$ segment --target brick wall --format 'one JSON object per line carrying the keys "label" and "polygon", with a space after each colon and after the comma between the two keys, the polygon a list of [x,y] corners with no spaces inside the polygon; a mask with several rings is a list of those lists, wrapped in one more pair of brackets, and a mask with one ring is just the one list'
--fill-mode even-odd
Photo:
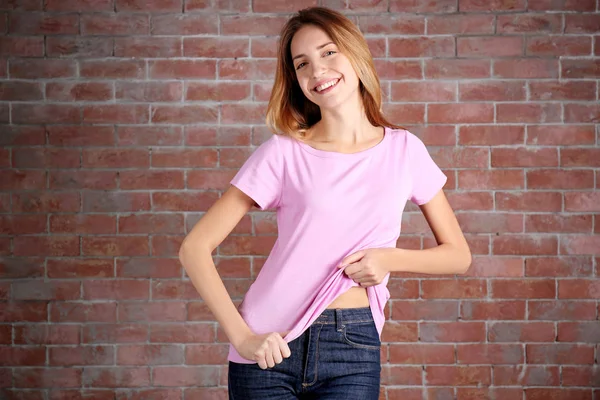
{"label": "brick wall", "polygon": [[[180,242],[205,210],[217,199],[246,158],[269,134],[264,127],[264,111],[274,73],[276,36],[289,13],[316,1],[242,0],[0,0],[0,255],[0,394],[9,399],[226,399],[226,339],[184,274],[176,256]],[[322,0],[320,4],[342,10],[354,19],[368,38],[386,97],[385,111],[393,121],[408,127],[426,142],[434,158],[450,178],[445,189],[470,243],[475,260],[466,277],[395,274],[389,285],[392,294],[383,339],[382,399],[599,400],[600,387],[600,303],[600,153],[598,80],[600,76],[600,15],[597,0],[406,0],[360,1]],[[276,235],[274,213],[250,212],[219,248],[214,258],[231,294],[238,302],[267,257]],[[416,248],[435,244],[419,209],[408,204],[399,247]]]}

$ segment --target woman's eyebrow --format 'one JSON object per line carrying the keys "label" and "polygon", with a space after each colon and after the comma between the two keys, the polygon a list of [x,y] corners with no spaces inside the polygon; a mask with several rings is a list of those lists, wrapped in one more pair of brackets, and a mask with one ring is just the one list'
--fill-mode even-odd
{"label": "woman's eyebrow", "polygon": [[[332,42],[328,42],[326,43],[321,45],[315,48],[318,50],[319,50],[326,46],[330,44],[335,44]],[[292,61],[303,56],[305,56],[305,54],[301,54],[294,56],[292,59]]]}

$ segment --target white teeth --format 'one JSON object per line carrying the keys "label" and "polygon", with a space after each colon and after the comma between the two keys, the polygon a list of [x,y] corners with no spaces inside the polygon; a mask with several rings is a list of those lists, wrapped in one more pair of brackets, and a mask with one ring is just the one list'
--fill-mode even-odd
{"label": "white teeth", "polygon": [[331,81],[321,85],[315,88],[316,91],[322,91],[330,87],[335,85],[338,81],[338,79]]}

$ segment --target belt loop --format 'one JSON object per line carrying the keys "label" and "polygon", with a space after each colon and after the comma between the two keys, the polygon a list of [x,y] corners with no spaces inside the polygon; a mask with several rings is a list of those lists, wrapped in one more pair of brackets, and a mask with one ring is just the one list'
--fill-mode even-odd
{"label": "belt loop", "polygon": [[342,316],[342,309],[335,309],[336,330],[337,332],[341,331],[343,327]]}

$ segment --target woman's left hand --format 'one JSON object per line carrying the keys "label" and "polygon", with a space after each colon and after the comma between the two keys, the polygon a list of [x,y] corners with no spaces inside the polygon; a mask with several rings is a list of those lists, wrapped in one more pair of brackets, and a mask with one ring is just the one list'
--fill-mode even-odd
{"label": "woman's left hand", "polygon": [[361,286],[366,287],[372,286],[380,284],[389,272],[385,265],[384,259],[385,257],[385,249],[379,248],[373,248],[358,251],[344,258],[338,268],[345,268],[346,275]]}

